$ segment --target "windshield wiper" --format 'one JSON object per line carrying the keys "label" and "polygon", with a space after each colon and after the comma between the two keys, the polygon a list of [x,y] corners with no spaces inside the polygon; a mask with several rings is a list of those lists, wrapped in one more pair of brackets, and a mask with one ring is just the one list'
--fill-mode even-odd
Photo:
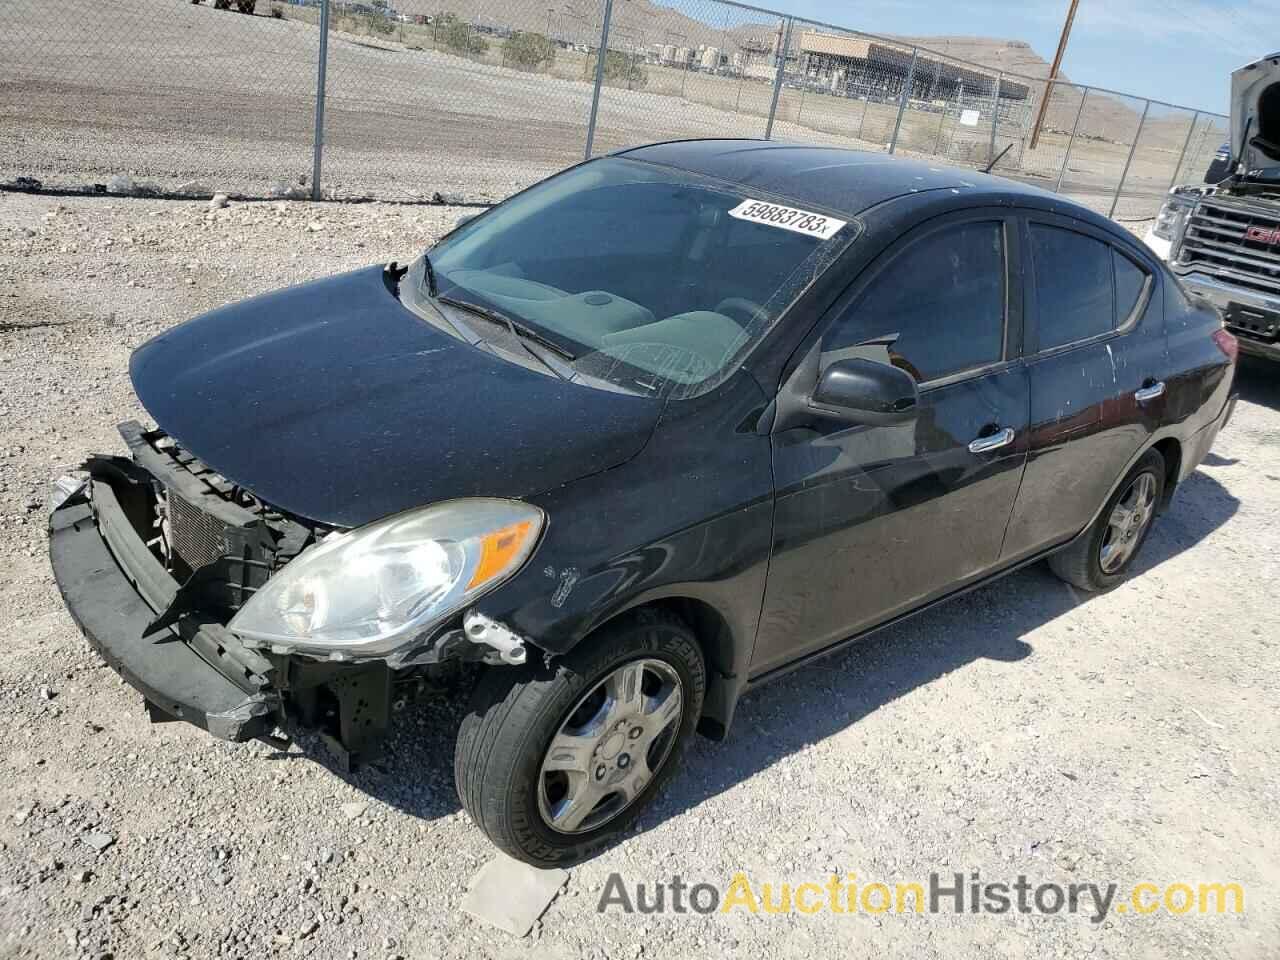
{"label": "windshield wiper", "polygon": [[[518,341],[526,339],[536,343],[570,363],[576,359],[576,355],[562,345],[500,311],[475,303],[446,295],[435,297],[440,302],[488,319],[507,328]],[[536,359],[543,360],[538,354],[532,354]]]}
{"label": "windshield wiper", "polygon": [[434,299],[438,296],[438,290],[435,272],[430,260],[429,253],[424,251],[423,256],[425,275],[427,281],[428,293],[430,297]]}

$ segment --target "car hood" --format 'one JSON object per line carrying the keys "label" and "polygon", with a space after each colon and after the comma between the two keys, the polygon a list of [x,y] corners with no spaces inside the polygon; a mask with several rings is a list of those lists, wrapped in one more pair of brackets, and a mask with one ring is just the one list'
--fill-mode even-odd
{"label": "car hood", "polygon": [[171,329],[136,349],[129,368],[137,396],[158,425],[214,470],[278,508],[315,521],[341,526],[356,526],[405,509],[462,496],[527,497],[629,460],[644,446],[661,411],[662,401],[575,385],[522,367],[439,331],[402,306],[386,282],[382,268],[375,267],[275,292],[213,311]]}
{"label": "car hood", "polygon": [[[1280,53],[1276,53],[1233,71],[1231,79],[1231,151],[1244,160],[1246,176],[1273,179],[1280,175]],[[1244,143],[1246,125],[1248,129],[1248,142]]]}

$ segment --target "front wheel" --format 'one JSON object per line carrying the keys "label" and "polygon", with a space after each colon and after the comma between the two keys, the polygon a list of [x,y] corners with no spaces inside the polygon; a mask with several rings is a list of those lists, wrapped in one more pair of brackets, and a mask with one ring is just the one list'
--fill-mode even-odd
{"label": "front wheel", "polygon": [[524,668],[491,667],[478,682],[470,709],[461,725],[455,755],[455,776],[461,804],[493,843],[512,856],[536,866],[566,865],[587,857],[620,835],[676,771],[679,755],[699,718],[705,687],[705,666],[696,639],[686,623],[662,611],[649,609],[635,612],[601,629],[551,668],[531,664]]}
{"label": "front wheel", "polygon": [[1121,483],[1087,533],[1063,550],[1050,556],[1049,561],[1052,570],[1062,579],[1083,590],[1094,592],[1110,589],[1123,580],[1149,532],[1164,491],[1165,462],[1159,451],[1151,450],[1146,453]]}

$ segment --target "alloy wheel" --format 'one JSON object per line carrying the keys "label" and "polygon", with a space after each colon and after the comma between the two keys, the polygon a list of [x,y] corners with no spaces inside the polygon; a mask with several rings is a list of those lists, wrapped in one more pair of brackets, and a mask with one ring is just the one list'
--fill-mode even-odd
{"label": "alloy wheel", "polygon": [[539,771],[538,808],[545,823],[558,833],[577,834],[597,829],[630,807],[656,775],[668,757],[679,730],[683,714],[684,692],[679,675],[671,665],[658,659],[638,659],[621,664],[605,676],[570,710],[547,749]]}
{"label": "alloy wheel", "polygon": [[1099,553],[1099,565],[1104,574],[1115,574],[1129,559],[1140,541],[1155,512],[1156,477],[1144,471],[1136,477],[1113,507]]}

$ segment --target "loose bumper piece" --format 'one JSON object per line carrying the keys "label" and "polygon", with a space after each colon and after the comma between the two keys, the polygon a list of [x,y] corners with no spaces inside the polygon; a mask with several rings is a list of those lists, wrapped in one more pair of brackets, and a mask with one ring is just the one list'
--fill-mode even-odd
{"label": "loose bumper piece", "polygon": [[107,514],[99,520],[89,499],[98,481],[93,480],[52,512],[50,523],[50,552],[53,569],[65,603],[85,636],[107,663],[146,698],[150,711],[192,723],[225,740],[242,741],[269,735],[278,723],[279,702],[274,695],[262,692],[263,679],[244,675],[242,684],[227,676],[235,667],[208,662],[197,649],[219,656],[221,644],[215,625],[188,621],[143,635],[156,615],[110,550],[99,525],[110,524],[119,532],[129,529],[125,516],[111,517],[109,512],[121,509],[112,497],[99,497],[96,509]]}

